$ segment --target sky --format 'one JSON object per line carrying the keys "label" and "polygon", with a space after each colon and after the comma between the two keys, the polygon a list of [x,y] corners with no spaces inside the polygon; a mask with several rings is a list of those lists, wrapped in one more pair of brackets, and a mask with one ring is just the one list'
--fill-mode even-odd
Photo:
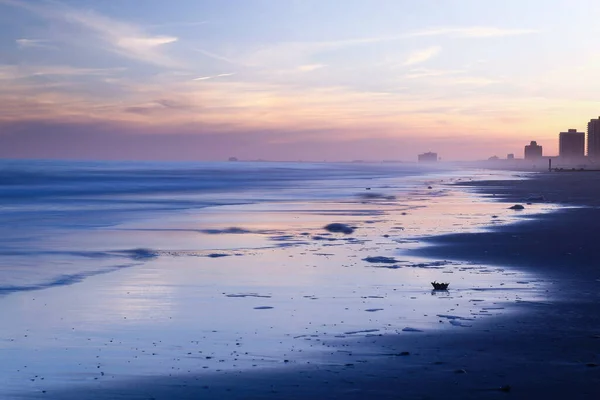
{"label": "sky", "polygon": [[600,1],[594,0],[79,0],[0,0],[0,158],[112,159],[117,160],[223,160],[227,158],[318,161],[371,160],[415,160],[418,153],[436,150],[444,160],[474,160],[513,153],[522,158],[523,146],[533,139],[544,146],[545,155],[557,154],[558,133],[573,127],[584,132],[590,119],[600,116]]}

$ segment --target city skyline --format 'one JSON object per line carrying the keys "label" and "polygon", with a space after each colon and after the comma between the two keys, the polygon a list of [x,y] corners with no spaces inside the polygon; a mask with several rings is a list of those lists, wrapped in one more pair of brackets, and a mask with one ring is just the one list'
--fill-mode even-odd
{"label": "city skyline", "polygon": [[486,159],[490,152],[515,153],[533,138],[544,145],[545,153],[558,154],[557,134],[567,126],[582,129],[581,124],[600,112],[598,71],[600,56],[592,51],[600,34],[600,4],[594,1],[507,1],[500,4],[476,1],[280,1],[253,0],[245,2],[180,0],[174,4],[158,0],[110,3],[97,0],[30,1],[0,0],[0,102],[0,157],[189,160],[223,160],[233,156],[243,159],[323,160],[384,159],[416,160],[416,154],[435,150],[447,161]]}
{"label": "city skyline", "polygon": [[[558,132],[558,153],[554,154],[542,154],[542,145],[533,139],[529,144],[524,146],[524,159],[530,158],[531,159],[539,157],[557,157],[567,161],[584,161],[586,158],[595,160],[600,154],[600,117],[589,119],[586,131],[580,131],[575,128],[570,128],[565,131]],[[533,148],[537,148],[534,153],[530,153],[528,158],[527,153]],[[508,154],[511,156],[514,158],[514,154]],[[499,157],[491,157],[497,159]]]}

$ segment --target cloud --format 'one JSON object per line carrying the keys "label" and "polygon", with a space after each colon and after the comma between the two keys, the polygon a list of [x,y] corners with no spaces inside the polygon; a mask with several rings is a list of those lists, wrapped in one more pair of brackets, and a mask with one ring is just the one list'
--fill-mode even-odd
{"label": "cloud", "polygon": [[[304,85],[274,84],[224,79],[215,84],[201,85],[189,80],[164,81],[156,77],[138,82],[128,82],[127,90],[115,95],[109,92],[72,90],[62,91],[31,85],[30,91],[11,89],[20,82],[2,82],[0,117],[0,125],[35,122],[76,123],[91,127],[109,123],[114,127],[113,131],[147,133],[150,138],[154,129],[168,134],[177,132],[200,136],[248,132],[279,132],[278,137],[270,139],[296,152],[296,143],[301,140],[310,141],[315,148],[320,148],[320,143],[363,138],[379,143],[386,138],[405,138],[409,134],[426,137],[439,129],[439,121],[444,120],[444,131],[468,132],[501,135],[526,130],[539,136],[573,112],[588,114],[597,108],[597,101],[574,102],[562,99],[538,98],[498,92],[496,86],[488,86],[490,79],[465,76],[441,76],[425,86],[394,93],[359,90],[341,86],[316,88]],[[105,153],[117,157],[121,150],[112,144]],[[524,122],[515,123],[502,120],[507,117],[525,118]],[[82,138],[87,136],[86,129],[78,129]],[[156,145],[157,152],[164,147]],[[188,150],[189,144],[180,147]]]}
{"label": "cloud", "polygon": [[407,66],[422,63],[436,56],[441,51],[441,47],[435,46],[424,49],[416,51],[410,54],[409,55],[403,65]]}
{"label": "cloud", "polygon": [[522,35],[539,33],[540,31],[532,29],[509,29],[493,27],[477,26],[472,27],[434,28],[413,32],[408,34],[407,37],[434,36],[449,36],[473,38],[500,37]]}
{"label": "cloud", "polygon": [[[539,31],[531,29],[510,29],[481,26],[474,26],[470,27],[447,27],[433,28],[406,33],[344,39],[315,41],[297,41],[277,42],[264,45],[242,52],[234,57],[229,57],[202,49],[194,50],[210,58],[236,65],[254,68],[265,68],[281,70],[312,71],[311,66],[323,65],[317,62],[320,56],[331,51],[388,42],[405,41],[419,37],[450,36],[468,38],[503,37],[538,33]],[[431,54],[428,58],[434,57],[440,48],[430,48]],[[419,57],[425,57],[426,53],[422,53]]]}
{"label": "cloud", "polygon": [[124,68],[78,68],[61,65],[24,66],[24,65],[0,65],[0,79],[8,79],[12,80],[17,79],[28,78],[38,76],[99,76],[110,75],[124,70]]}
{"label": "cloud", "polygon": [[227,77],[235,75],[235,73],[223,73],[221,74],[220,74],[212,76],[208,76],[200,77],[192,79],[194,81],[201,81],[218,78],[225,77]]}
{"label": "cloud", "polygon": [[126,49],[147,49],[156,46],[172,43],[178,40],[176,37],[170,37],[163,36],[159,37],[126,37],[118,39],[116,43],[120,46]]}
{"label": "cloud", "polygon": [[[168,67],[181,67],[182,63],[170,57],[164,50],[167,45],[175,42],[179,39],[173,36],[153,35],[147,33],[143,27],[103,15],[96,12],[79,10],[58,2],[31,3],[19,2],[12,0],[0,0],[0,4],[4,4],[21,8],[31,12],[47,20],[58,24],[63,40],[75,44],[87,47],[96,46],[118,54],[124,57],[141,62]],[[26,39],[20,43],[32,46],[31,40]]]}
{"label": "cloud", "polygon": [[94,12],[83,12],[71,9],[63,14],[62,17],[66,22],[84,27],[103,43],[109,46],[109,50],[129,58],[148,63],[162,66],[173,67],[180,66],[180,63],[174,60],[162,51],[164,46],[175,42],[179,39],[173,36],[157,36],[147,34],[142,28],[135,25],[110,18]]}
{"label": "cloud", "polygon": [[48,41],[46,40],[20,38],[22,39],[16,39],[16,41],[15,41],[17,45],[20,49],[31,48],[49,48],[47,49],[54,48],[46,43],[48,43]]}
{"label": "cloud", "polygon": [[[478,38],[512,36],[538,33],[539,31],[531,29],[510,29],[480,26],[471,27],[448,27],[434,28],[401,34],[351,38],[346,39],[315,41],[297,41],[273,43],[250,50],[234,58],[228,57],[201,49],[195,50],[208,57],[228,63],[250,67],[264,67],[278,69],[294,69],[302,71],[312,71],[311,66],[321,66],[322,64],[313,62],[321,55],[330,51],[374,44],[407,40],[412,38],[434,36],[451,36],[467,38]],[[440,48],[428,48],[432,53],[428,58],[435,56]],[[426,53],[419,55],[423,58]]]}

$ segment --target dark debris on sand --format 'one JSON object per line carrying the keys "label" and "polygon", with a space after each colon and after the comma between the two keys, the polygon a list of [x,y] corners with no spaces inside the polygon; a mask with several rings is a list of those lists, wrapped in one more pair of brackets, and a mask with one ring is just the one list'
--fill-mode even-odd
{"label": "dark debris on sand", "polygon": [[399,261],[392,257],[378,256],[374,256],[370,257],[367,257],[362,260],[371,263],[379,263],[390,264],[394,264],[398,262]]}
{"label": "dark debris on sand", "polygon": [[355,229],[352,227],[346,224],[340,223],[330,223],[323,228],[329,232],[336,233],[350,234],[353,233]]}

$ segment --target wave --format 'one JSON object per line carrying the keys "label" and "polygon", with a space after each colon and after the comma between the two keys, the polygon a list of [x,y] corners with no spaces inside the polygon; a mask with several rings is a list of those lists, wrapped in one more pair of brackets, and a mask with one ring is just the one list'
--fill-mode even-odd
{"label": "wave", "polygon": [[41,290],[55,287],[72,285],[81,282],[87,278],[112,272],[139,265],[140,264],[124,264],[110,267],[98,270],[89,271],[71,274],[61,275],[49,281],[41,283],[24,285],[14,285],[0,286],[0,295],[7,295],[13,293],[31,291]]}
{"label": "wave", "polygon": [[121,250],[97,251],[37,251],[29,249],[27,250],[6,250],[0,251],[0,256],[49,256],[78,257],[92,259],[98,259],[118,257],[123,257],[135,260],[147,260],[155,258],[159,256],[159,252],[155,250],[143,248],[137,248],[139,249]]}
{"label": "wave", "polygon": [[[128,230],[130,221],[148,221],[185,210],[276,201],[333,200],[357,201],[356,188],[373,186],[373,192],[395,190],[399,178],[427,173],[424,169],[406,165],[279,163],[168,163],[36,161],[0,160],[0,256],[5,256],[0,265],[0,270],[4,275],[0,287],[1,294],[73,284],[91,276],[112,271],[123,266],[97,269],[104,264],[127,262],[143,263],[158,257],[160,252],[148,248],[97,250],[101,235],[89,236],[90,232],[97,233],[105,228]],[[199,226],[191,230],[206,235],[235,234],[277,234],[266,230],[248,230],[236,227],[216,228]],[[358,215],[378,215],[384,211],[338,210],[298,211],[332,215],[352,213]],[[142,227],[136,230],[189,230],[184,227]],[[155,244],[143,242],[144,235],[139,235],[131,242],[141,246]],[[278,247],[295,244],[285,240],[278,240]],[[394,186],[378,178],[396,179]],[[369,195],[369,200],[378,200],[377,195]]]}

